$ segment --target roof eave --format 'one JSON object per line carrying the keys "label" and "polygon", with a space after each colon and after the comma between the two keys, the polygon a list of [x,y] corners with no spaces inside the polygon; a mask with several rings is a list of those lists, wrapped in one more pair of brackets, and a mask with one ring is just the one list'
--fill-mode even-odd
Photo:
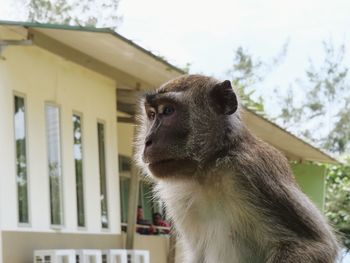
{"label": "roof eave", "polygon": [[[284,129],[275,123],[246,107],[243,107],[245,111],[246,111],[265,121],[266,122],[282,132],[287,134],[293,138],[299,141],[306,146],[311,148],[315,151],[316,151],[329,163],[339,164],[339,161],[334,158],[320,149],[301,139],[289,131],[285,129]],[[319,161],[319,160],[307,158],[305,158],[305,160],[310,161]]]}
{"label": "roof eave", "polygon": [[56,29],[76,31],[81,31],[99,33],[106,33],[110,34],[119,39],[127,43],[152,57],[165,65],[170,68],[176,71],[180,74],[186,74],[185,71],[173,65],[167,61],[160,57],[154,54],[150,51],[140,46],[134,42],[121,35],[110,28],[97,28],[93,27],[75,26],[66,25],[58,24],[50,24],[44,23],[28,22],[14,21],[0,20],[0,25],[17,26],[21,26],[27,28],[35,28]]}

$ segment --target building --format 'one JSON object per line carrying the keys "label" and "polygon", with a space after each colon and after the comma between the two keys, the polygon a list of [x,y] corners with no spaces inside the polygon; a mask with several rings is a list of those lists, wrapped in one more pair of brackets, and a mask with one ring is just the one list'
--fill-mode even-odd
{"label": "building", "polygon": [[[133,136],[133,109],[136,93],[153,88],[172,78],[181,75],[182,71],[110,30],[0,21],[0,214],[0,263],[16,263],[31,262],[33,249],[60,248],[122,248],[126,246],[126,235],[122,233],[122,223],[126,223],[127,207],[135,208],[135,201],[131,207],[127,201],[130,172],[131,145]],[[324,193],[324,171],[322,167],[308,163],[308,161],[335,162],[332,158],[247,109],[244,118],[249,128],[256,134],[279,149],[292,161],[296,161],[293,167],[301,187],[322,210]],[[151,250],[152,263],[166,263],[169,244],[167,236],[143,236],[134,234],[133,247]],[[141,180],[139,203],[143,203],[148,218],[153,209],[161,209],[148,204],[147,193],[152,185]]]}

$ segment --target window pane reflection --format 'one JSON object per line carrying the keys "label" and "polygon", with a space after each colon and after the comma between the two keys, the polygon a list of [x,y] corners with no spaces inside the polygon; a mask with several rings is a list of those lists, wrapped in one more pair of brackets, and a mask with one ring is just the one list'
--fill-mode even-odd
{"label": "window pane reflection", "polygon": [[26,128],[25,111],[26,111],[24,98],[15,95],[14,100],[14,124],[15,128],[16,160],[16,177],[17,185],[18,207],[18,219],[19,223],[29,223],[28,195],[27,165],[26,146]]}
{"label": "window pane reflection", "polygon": [[106,174],[106,170],[105,149],[105,135],[104,124],[102,123],[98,123],[98,141],[99,161],[100,183],[100,191],[101,213],[101,222],[102,228],[108,228],[108,210],[107,203]]}
{"label": "window pane reflection", "polygon": [[75,169],[76,187],[77,209],[77,221],[79,227],[85,227],[85,222],[84,199],[84,195],[83,172],[83,162],[82,139],[82,133],[81,118],[79,115],[73,114],[73,136],[74,142],[73,149],[74,153]]}
{"label": "window pane reflection", "polygon": [[48,166],[50,189],[50,219],[52,225],[62,225],[62,212],[61,189],[62,172],[61,161],[60,136],[60,126],[59,107],[51,105],[46,105],[45,109],[46,117],[46,128],[48,148]]}

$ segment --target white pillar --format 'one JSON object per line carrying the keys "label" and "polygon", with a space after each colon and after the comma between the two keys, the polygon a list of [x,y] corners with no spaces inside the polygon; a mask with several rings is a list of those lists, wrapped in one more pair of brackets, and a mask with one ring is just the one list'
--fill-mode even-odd
{"label": "white pillar", "polygon": [[6,141],[6,135],[7,131],[8,127],[9,129],[6,116],[7,115],[6,106],[8,103],[7,89],[3,81],[5,72],[4,73],[5,61],[0,59],[0,146],[1,144],[0,151],[0,263],[3,263],[2,246],[2,217],[4,213],[4,209],[3,198],[2,194],[4,191],[3,177],[6,176],[6,167],[8,164],[6,161],[6,147],[3,146],[7,144]]}
{"label": "white pillar", "polygon": [[[131,163],[131,175],[129,188],[128,205],[127,235],[126,236],[126,249],[134,249],[134,238],[136,230],[137,212],[138,201],[139,185],[139,172],[135,165],[133,161]],[[132,91],[127,92],[117,89],[117,109],[123,112],[123,107],[119,107],[119,103],[123,103],[128,106],[129,113],[134,114],[134,110],[137,94],[141,90],[140,83],[136,83],[136,89]],[[135,121],[134,116],[128,118],[117,117],[117,122],[133,123],[133,125]],[[134,126],[133,133],[133,137],[135,137],[136,131],[136,126]],[[132,156],[135,152],[134,146],[132,150]]]}
{"label": "white pillar", "polygon": [[176,234],[172,228],[171,234],[170,232],[169,245],[168,256],[167,263],[175,263],[176,251]]}
{"label": "white pillar", "polygon": [[[133,249],[134,247],[134,238],[136,230],[136,221],[138,200],[139,186],[139,175],[137,169],[132,161],[131,166],[131,177],[129,189],[128,210],[128,215],[126,244],[126,248],[129,249]],[[134,130],[134,135],[135,133],[135,128]]]}

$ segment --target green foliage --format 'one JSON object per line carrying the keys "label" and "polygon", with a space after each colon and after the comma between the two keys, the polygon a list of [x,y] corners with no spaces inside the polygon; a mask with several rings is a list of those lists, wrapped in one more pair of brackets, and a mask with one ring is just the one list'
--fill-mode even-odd
{"label": "green foliage", "polygon": [[[297,86],[290,85],[287,95],[282,97],[280,104],[281,105],[281,113],[276,119],[286,128],[291,129],[300,136],[318,146],[331,152],[342,153],[350,149],[350,114],[349,110],[350,102],[350,85],[348,75],[348,67],[344,64],[345,49],[344,45],[335,48],[331,41],[323,42],[324,56],[322,63],[317,66],[311,60],[304,79],[297,81]],[[297,99],[297,92],[304,94],[303,99]]]}
{"label": "green foliage", "polygon": [[232,70],[229,71],[230,78],[232,79],[232,83],[234,87],[238,90],[241,99],[241,103],[247,108],[252,110],[258,114],[265,115],[265,112],[263,104],[263,100],[261,96],[256,99],[251,98],[255,92],[254,85],[263,79],[262,75],[260,74],[263,64],[258,58],[255,62],[251,55],[246,52],[242,47],[239,47],[235,53],[234,61]]}
{"label": "green foliage", "polygon": [[288,40],[282,47],[281,51],[274,57],[272,58],[270,62],[263,61],[258,58],[255,58],[245,50],[239,46],[235,52],[232,69],[228,73],[228,74],[232,81],[233,86],[238,90],[241,99],[241,103],[247,108],[267,118],[268,117],[265,112],[263,100],[263,96],[255,96],[256,85],[261,83],[265,79],[269,72],[276,68],[283,60],[287,52],[288,44]]}
{"label": "green foliage", "polygon": [[349,150],[350,138],[350,110],[349,112],[350,106],[350,96],[346,98],[345,99],[345,106],[341,109],[339,111],[336,116],[336,120],[337,120],[328,137],[324,144],[325,148],[332,150],[330,151],[335,151],[344,152],[348,150]]}
{"label": "green foliage", "polygon": [[232,77],[235,84],[239,84],[243,87],[249,87],[253,85],[257,82],[263,79],[262,75],[260,74],[260,70],[263,64],[259,59],[253,60],[252,55],[248,54],[242,47],[238,47],[236,51],[234,60],[233,69],[230,73]]}
{"label": "green foliage", "polygon": [[339,233],[342,239],[343,243],[349,251],[350,247],[350,158],[345,165],[329,165],[327,170],[326,191],[326,198],[325,213],[331,223]]}
{"label": "green foliage", "polygon": [[28,20],[32,22],[44,23],[61,24],[84,26],[109,27],[115,30],[121,20],[121,16],[117,15],[117,9],[119,4],[119,0],[104,0],[100,1],[84,0],[77,1],[77,0],[70,1],[66,0],[30,0],[27,2],[28,12]]}
{"label": "green foliage", "polygon": [[248,109],[249,109],[262,116],[267,117],[264,106],[262,96],[260,96],[256,99],[252,98],[255,92],[255,90],[251,90],[249,91],[247,87],[233,81],[233,85],[237,88],[240,95],[241,101],[242,104]]}

